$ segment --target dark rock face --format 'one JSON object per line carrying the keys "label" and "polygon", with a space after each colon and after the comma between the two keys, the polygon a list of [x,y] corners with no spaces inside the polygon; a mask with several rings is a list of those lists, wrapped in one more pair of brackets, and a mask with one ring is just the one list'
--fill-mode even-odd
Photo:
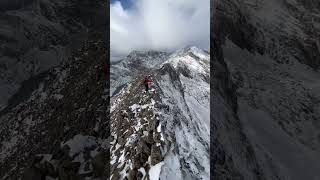
{"label": "dark rock face", "polygon": [[[320,177],[318,163],[320,159],[319,149],[320,143],[318,139],[320,126],[317,122],[320,116],[319,101],[319,75],[320,56],[319,41],[319,16],[320,10],[317,2],[307,1],[227,1],[213,2],[212,41],[214,57],[211,63],[215,75],[211,80],[211,132],[211,171],[215,179],[316,179]],[[306,169],[303,164],[309,164]]]}
{"label": "dark rock face", "polygon": [[242,1],[236,2],[226,0],[228,1],[216,1],[215,4],[217,13],[215,18],[219,20],[215,24],[219,30],[221,35],[226,36],[234,42],[240,48],[261,54],[265,53],[276,59],[279,64],[288,63],[293,57],[300,62],[309,66],[314,69],[318,69],[320,62],[320,51],[319,44],[320,40],[319,31],[319,26],[320,20],[318,15],[319,9],[316,2],[306,1],[299,1],[295,3],[285,0],[276,2],[258,1],[253,0],[249,1]]}
{"label": "dark rock face", "polygon": [[0,2],[0,9],[1,11],[16,10],[24,7],[32,3],[35,0],[17,0],[13,1],[9,0],[4,0]]}
{"label": "dark rock face", "polygon": [[103,73],[101,65],[105,61],[107,51],[106,47],[101,41],[101,36],[97,36],[100,38],[91,38],[85,42],[81,48],[70,57],[68,61],[61,65],[48,71],[48,74],[29,98],[8,111],[0,117],[1,126],[0,139],[2,143],[0,147],[0,156],[1,160],[0,169],[0,175],[1,179],[34,179],[41,179],[47,176],[62,179],[80,179],[86,177],[93,177],[107,178],[108,174],[109,155],[108,144],[108,131],[109,127],[107,119],[108,113],[108,92],[106,89],[106,78]]}
{"label": "dark rock face", "polygon": [[211,115],[212,113],[210,124],[211,149],[210,156],[211,162],[210,167],[214,178],[219,179],[266,179],[263,172],[260,168],[249,141],[245,134],[241,123],[237,115],[238,109],[237,101],[236,86],[232,80],[231,81],[230,73],[223,59],[223,54],[219,54],[222,50],[216,43],[214,49],[217,54],[216,59],[213,60],[211,66],[216,68],[214,75],[211,81],[211,89],[210,93],[214,93],[213,99],[210,99],[211,103]]}
{"label": "dark rock face", "polygon": [[100,1],[70,0],[60,0],[56,1],[50,0],[20,0],[16,1],[2,1],[3,6],[0,5],[2,9],[0,15],[0,73],[1,79],[0,84],[2,88],[0,90],[0,110],[4,107],[11,96],[16,93],[22,82],[61,63],[66,60],[73,50],[78,49],[81,42],[87,38],[88,32],[97,31],[104,32],[107,22],[107,2]]}

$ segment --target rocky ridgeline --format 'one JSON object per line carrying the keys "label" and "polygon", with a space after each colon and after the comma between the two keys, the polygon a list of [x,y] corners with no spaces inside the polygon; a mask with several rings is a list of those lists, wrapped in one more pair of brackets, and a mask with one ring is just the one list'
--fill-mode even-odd
{"label": "rocky ridgeline", "polygon": [[0,179],[9,179],[36,180],[46,178],[58,178],[62,180],[91,178],[89,179],[100,178],[105,179],[108,175],[108,168],[109,157],[108,152],[109,141],[107,141],[108,133],[108,123],[107,118],[108,104],[107,100],[109,92],[106,89],[106,80],[100,65],[105,61],[107,50],[103,43],[99,41],[87,40],[79,50],[78,50],[62,65],[52,69],[47,72],[43,81],[39,84],[39,88],[33,92],[30,98],[22,103],[4,113],[0,118],[0,160]]}
{"label": "rocky ridgeline", "polygon": [[161,150],[164,144],[161,132],[161,126],[160,122],[161,114],[159,110],[161,103],[159,97],[153,93],[155,89],[152,89],[148,94],[144,92],[144,87],[142,83],[143,77],[134,80],[128,87],[123,89],[120,93],[111,100],[111,146],[110,150],[112,159],[111,160],[111,180],[126,179],[130,180],[137,179],[150,179],[150,173],[155,166],[163,161]]}

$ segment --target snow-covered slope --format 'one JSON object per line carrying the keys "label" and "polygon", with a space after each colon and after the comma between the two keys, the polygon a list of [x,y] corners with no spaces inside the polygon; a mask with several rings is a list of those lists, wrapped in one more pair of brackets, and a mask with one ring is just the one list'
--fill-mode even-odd
{"label": "snow-covered slope", "polygon": [[160,70],[159,75],[155,78],[160,91],[159,93],[163,104],[167,105],[167,109],[163,113],[163,131],[165,139],[164,162],[160,178],[163,179],[209,179],[210,173],[209,140],[210,142],[210,125],[209,102],[210,89],[209,82],[210,77],[209,54],[193,47],[183,53],[179,52],[175,54],[165,62]]}
{"label": "snow-covered slope", "polygon": [[118,179],[140,177],[145,177],[148,179],[169,179],[209,179],[210,170],[209,165],[209,140],[210,135],[209,96],[210,92],[209,87],[209,67],[210,58],[208,53],[194,47],[188,47],[173,53],[158,66],[154,66],[150,72],[153,78],[154,84],[150,94],[145,94],[142,82],[144,75],[132,77],[132,81],[116,95],[111,99],[111,130],[114,138],[112,143],[111,154],[114,158],[111,162],[111,174],[114,179]]}

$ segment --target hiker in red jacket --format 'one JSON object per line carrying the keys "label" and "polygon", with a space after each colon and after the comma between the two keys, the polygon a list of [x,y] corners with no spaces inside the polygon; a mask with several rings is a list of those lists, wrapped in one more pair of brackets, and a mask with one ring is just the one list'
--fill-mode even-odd
{"label": "hiker in red jacket", "polygon": [[145,90],[147,94],[149,89],[149,84],[153,83],[152,82],[150,74],[149,76],[146,76],[144,80]]}

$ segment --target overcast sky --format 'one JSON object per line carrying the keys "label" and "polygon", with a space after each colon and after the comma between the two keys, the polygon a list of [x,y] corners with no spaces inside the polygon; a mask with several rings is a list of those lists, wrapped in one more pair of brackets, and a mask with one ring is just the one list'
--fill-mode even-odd
{"label": "overcast sky", "polygon": [[126,0],[122,2],[116,0],[112,0],[110,15],[110,27],[111,57],[113,61],[128,55],[133,50],[151,50],[172,51],[189,45],[193,45],[207,50],[209,49],[210,35],[210,0]]}

